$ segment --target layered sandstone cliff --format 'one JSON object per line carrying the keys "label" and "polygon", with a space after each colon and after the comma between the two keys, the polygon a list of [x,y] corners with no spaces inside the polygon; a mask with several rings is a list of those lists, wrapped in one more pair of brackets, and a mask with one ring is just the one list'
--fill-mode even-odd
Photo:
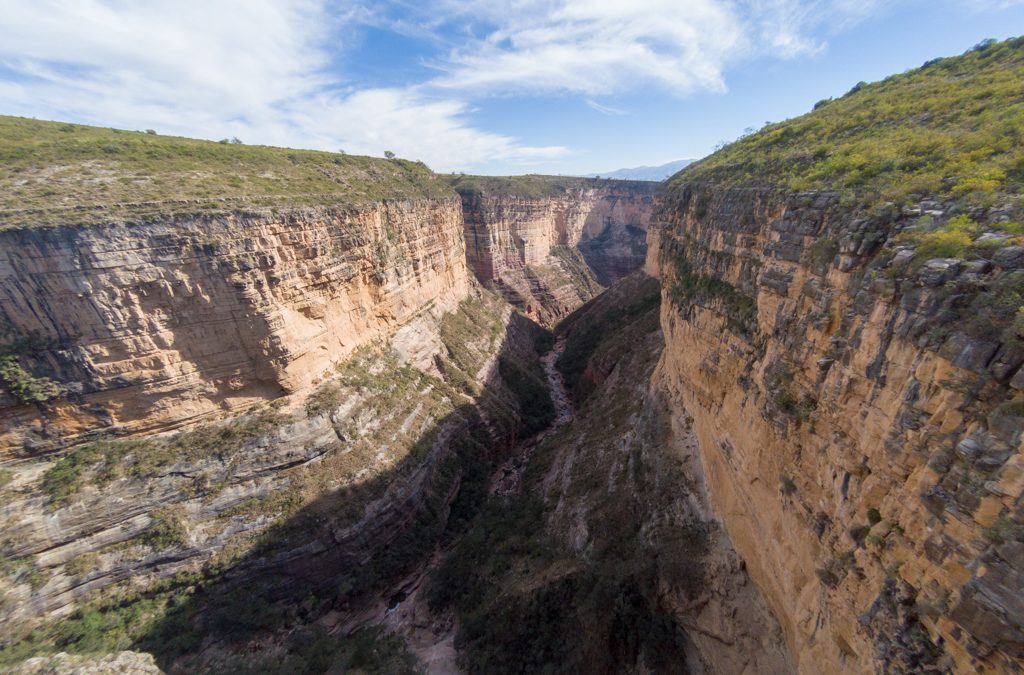
{"label": "layered sandstone cliff", "polygon": [[1024,666],[1024,509],[1024,208],[1019,146],[1007,130],[1019,127],[1019,84],[1024,73],[1024,38],[983,43],[960,56],[935,60],[877,83],[862,83],[840,98],[821,101],[812,112],[743,137],[670,179],[655,222],[648,268],[661,273],[666,348],[655,378],[679,416],[691,416],[711,501],[780,624],[800,672],[1019,672]]}
{"label": "layered sandstone cliff", "polygon": [[928,211],[941,221],[952,216],[935,202],[871,215],[843,207],[837,194],[691,184],[678,180],[658,216],[657,243],[648,266],[659,269],[663,280],[662,324],[667,345],[655,378],[678,414],[692,417],[705,479],[715,507],[746,567],[778,618],[801,672],[918,672],[925,670],[1017,672],[1024,658],[1024,618],[1020,520],[1024,477],[1022,348],[1012,340],[979,324],[988,304],[1009,301],[1020,288],[1024,250],[1010,246],[990,250],[989,260],[921,260],[895,235]]}
{"label": "layered sandstone cliff", "polygon": [[453,197],[334,208],[304,209],[213,217],[175,217],[156,223],[4,230],[0,235],[0,311],[10,351],[33,377],[56,380],[63,393],[43,411],[8,395],[3,398],[3,444],[14,453],[29,453],[61,447],[88,431],[144,432],[173,428],[305,388],[360,344],[393,332],[424,312],[432,312],[433,322],[467,295],[468,284],[459,201]]}
{"label": "layered sandstone cliff", "polygon": [[[481,505],[490,473],[520,436],[530,431],[540,385],[530,385],[540,330],[494,294],[472,283],[466,300],[411,338],[402,332],[364,347],[335,367],[310,390],[277,400],[228,421],[205,424],[176,435],[101,439],[74,447],[55,462],[48,458],[7,463],[0,492],[0,513],[6,526],[0,541],[0,586],[1,660],[51,651],[56,643],[73,652],[129,644],[156,654],[162,667],[178,672],[262,669],[284,658],[303,659],[303,635],[327,621],[350,630],[380,621],[395,593],[416,580],[438,546],[459,531]],[[418,366],[401,352],[410,341],[419,345],[428,365]],[[106,636],[92,635],[89,621],[104,621]],[[331,640],[336,650],[345,635]]]}
{"label": "layered sandstone cliff", "polygon": [[608,285],[642,265],[646,255],[646,230],[659,184],[633,181],[608,181],[537,176],[494,178],[460,176],[451,179],[463,202],[467,259],[480,281],[493,283],[511,302],[531,316],[550,323],[566,315],[601,290],[598,284]]}

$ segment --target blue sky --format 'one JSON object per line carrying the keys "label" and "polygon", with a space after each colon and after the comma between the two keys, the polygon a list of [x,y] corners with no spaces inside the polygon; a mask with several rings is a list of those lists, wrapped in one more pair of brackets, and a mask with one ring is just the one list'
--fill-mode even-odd
{"label": "blue sky", "polygon": [[518,0],[503,3],[481,0],[375,0],[0,0],[0,113],[216,139],[235,136],[249,142],[380,155],[386,150],[427,162],[434,170],[500,174],[533,172],[579,174],[702,156],[748,129],[803,113],[821,98],[840,95],[860,80],[870,81],[914,67],[931,58],[961,53],[983,39],[1024,34],[1024,0]]}

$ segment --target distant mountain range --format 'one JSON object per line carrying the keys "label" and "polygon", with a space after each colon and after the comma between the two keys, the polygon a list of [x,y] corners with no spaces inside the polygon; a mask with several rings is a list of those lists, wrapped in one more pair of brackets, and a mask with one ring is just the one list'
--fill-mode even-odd
{"label": "distant mountain range", "polygon": [[630,180],[662,181],[695,161],[694,159],[681,159],[657,166],[644,166],[620,169],[613,171],[590,175],[590,177],[597,177]]}

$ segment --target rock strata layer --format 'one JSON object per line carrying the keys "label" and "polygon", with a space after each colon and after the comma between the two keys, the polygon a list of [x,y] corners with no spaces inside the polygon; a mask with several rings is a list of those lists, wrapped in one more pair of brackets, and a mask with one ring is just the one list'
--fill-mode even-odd
{"label": "rock strata layer", "polygon": [[663,282],[662,326],[667,344],[656,376],[677,414],[691,416],[710,497],[747,569],[777,617],[800,672],[1018,672],[1024,663],[1024,585],[1019,528],[1024,480],[1023,414],[1020,346],[984,333],[985,304],[1013,292],[1020,264],[1004,249],[991,262],[944,259],[921,262],[892,239],[920,210],[871,215],[842,208],[837,195],[680,183],[671,190],[658,216],[647,268],[660,271]]}
{"label": "rock strata layer", "polygon": [[360,344],[392,332],[428,310],[439,316],[466,296],[468,287],[460,204],[455,197],[407,202],[381,202],[358,208],[303,210],[208,219],[178,218],[152,224],[7,230],[0,234],[0,315],[10,346],[26,372],[58,382],[64,394],[44,411],[5,395],[0,402],[3,415],[2,445],[18,455],[60,448],[88,431],[147,432],[171,429],[305,388]]}
{"label": "rock strata layer", "polygon": [[481,281],[494,283],[511,302],[531,316],[548,323],[563,317],[597,293],[601,286],[610,284],[643,265],[646,253],[646,232],[659,184],[627,181],[581,180],[540,195],[524,194],[511,187],[488,189],[489,183],[455,186],[462,196],[468,263]]}

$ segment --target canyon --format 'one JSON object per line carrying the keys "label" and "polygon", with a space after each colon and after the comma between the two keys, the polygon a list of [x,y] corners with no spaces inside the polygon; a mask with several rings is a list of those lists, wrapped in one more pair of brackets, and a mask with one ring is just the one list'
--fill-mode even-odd
{"label": "canyon", "polygon": [[541,323],[552,325],[609,285],[643,265],[646,253],[646,234],[659,185],[648,182],[531,177],[503,178],[458,176],[451,181],[463,202],[467,261],[479,280],[492,284],[511,304]]}
{"label": "canyon", "polygon": [[[210,672],[1015,673],[1024,667],[1024,235],[1020,153],[995,121],[976,122],[954,96],[988,101],[993,115],[1016,116],[1024,41],[985,46],[822,102],[806,116],[764,127],[660,183],[559,177],[435,175],[419,163],[227,146],[208,149],[243,177],[223,201],[200,195],[192,177],[139,159],[201,142],[32,121],[0,120],[0,131],[26,125],[59,150],[67,142],[121,143],[118,170],[147,190],[174,186],[183,199],[133,202],[79,189],[96,181],[93,163],[61,180],[68,197],[56,207],[0,209],[0,367],[1,665],[23,672],[79,667]],[[52,177],[30,163],[0,179],[25,202]]]}

